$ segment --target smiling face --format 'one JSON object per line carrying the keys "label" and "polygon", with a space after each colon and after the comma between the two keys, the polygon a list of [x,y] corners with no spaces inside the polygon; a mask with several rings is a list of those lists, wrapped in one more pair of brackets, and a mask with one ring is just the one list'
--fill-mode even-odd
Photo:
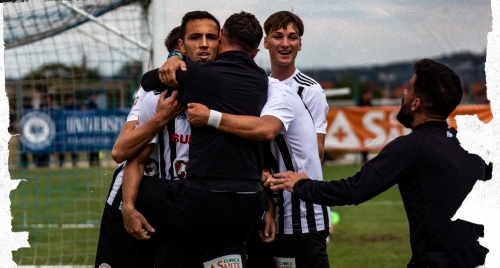
{"label": "smiling face", "polygon": [[297,57],[297,53],[301,50],[301,39],[298,33],[295,28],[293,23],[289,23],[286,28],[282,28],[271,32],[265,37],[264,42],[264,47],[269,50],[270,57],[272,65],[281,67],[282,68],[287,67],[291,67],[295,68],[295,58]]}
{"label": "smiling face", "polygon": [[186,55],[188,60],[192,61],[203,60],[212,60],[216,57],[219,45],[219,34],[217,25],[212,19],[197,19],[189,21],[186,25],[185,36],[179,40],[179,45],[181,49]]}

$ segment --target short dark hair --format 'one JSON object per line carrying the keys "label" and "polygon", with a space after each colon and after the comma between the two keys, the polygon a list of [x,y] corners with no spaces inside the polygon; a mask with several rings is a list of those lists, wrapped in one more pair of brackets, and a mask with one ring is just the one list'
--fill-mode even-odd
{"label": "short dark hair", "polygon": [[225,22],[223,28],[224,34],[223,38],[230,44],[237,45],[245,52],[250,54],[254,52],[258,47],[262,39],[263,35],[262,27],[257,19],[253,14],[242,11],[239,13],[235,13],[228,18]]}
{"label": "short dark hair", "polygon": [[178,45],[178,40],[182,38],[181,31],[181,26],[177,26],[171,30],[164,42],[165,44],[166,49],[167,47],[168,52],[172,52],[175,50]]}
{"label": "short dark hair", "polygon": [[219,32],[220,30],[220,24],[218,20],[210,13],[206,11],[192,11],[185,14],[182,19],[180,27],[181,27],[181,39],[184,40],[186,32],[186,27],[188,22],[193,20],[202,19],[208,19],[213,20],[216,24]]}
{"label": "short dark hair", "polygon": [[425,110],[431,115],[442,117],[446,118],[459,104],[462,98],[463,91],[460,79],[456,73],[448,67],[443,64],[437,62],[430,59],[423,59],[416,62],[413,67],[416,77],[414,85],[414,92],[415,96],[421,99]]}
{"label": "short dark hair", "polygon": [[302,21],[299,16],[296,15],[291,12],[287,11],[278,11],[267,18],[264,24],[264,30],[267,36],[270,32],[278,30],[282,28],[286,28],[291,22],[300,37],[304,34],[304,26]]}

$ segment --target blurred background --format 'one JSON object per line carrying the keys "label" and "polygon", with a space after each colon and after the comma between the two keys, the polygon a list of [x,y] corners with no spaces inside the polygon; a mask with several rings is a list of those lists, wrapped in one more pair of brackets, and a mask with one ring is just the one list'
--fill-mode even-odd
{"label": "blurred background", "polygon": [[[477,114],[484,122],[492,118],[487,97],[485,71],[487,35],[492,28],[491,1],[407,1],[385,0],[359,1],[296,0],[288,1],[188,1],[122,0],[89,0],[85,1],[16,1],[3,4],[3,30],[5,46],[5,89],[9,101],[10,119],[9,168],[13,179],[24,179],[11,195],[14,231],[30,231],[30,248],[14,252],[14,261],[21,265],[92,265],[102,210],[116,164],[110,158],[110,151],[132,105],[143,72],[161,66],[168,54],[163,42],[170,30],[179,24],[184,13],[194,10],[208,10],[222,22],[230,15],[241,10],[254,13],[262,24],[270,14],[280,10],[292,11],[304,19],[305,31],[296,63],[297,68],[320,83],[324,89],[330,106],[327,135],[325,143],[326,154],[323,168],[326,179],[336,179],[353,174],[388,142],[398,136],[408,133],[395,119],[406,85],[413,74],[412,65],[418,59],[431,58],[447,65],[460,76],[464,90],[463,100],[455,114]],[[342,219],[329,246],[330,263],[336,267],[401,267],[408,262],[409,252],[406,220],[398,193],[394,190],[356,208],[338,208]],[[267,51],[262,45],[256,61],[268,74],[271,68]],[[348,253],[362,248],[367,251],[354,257]],[[449,123],[454,127],[454,120],[450,117]]]}

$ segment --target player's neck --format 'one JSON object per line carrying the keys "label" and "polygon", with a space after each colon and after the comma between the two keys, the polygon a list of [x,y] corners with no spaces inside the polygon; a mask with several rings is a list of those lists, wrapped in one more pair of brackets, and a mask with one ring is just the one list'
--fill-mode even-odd
{"label": "player's neck", "polygon": [[284,67],[282,66],[272,65],[271,68],[271,75],[272,77],[277,79],[280,81],[282,81],[292,76],[296,69],[293,63],[289,65]]}

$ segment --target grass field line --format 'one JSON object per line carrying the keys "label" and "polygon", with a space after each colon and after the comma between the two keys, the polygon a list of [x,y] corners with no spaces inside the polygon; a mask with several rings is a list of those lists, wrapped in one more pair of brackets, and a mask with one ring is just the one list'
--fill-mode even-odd
{"label": "grass field line", "polygon": [[100,224],[98,223],[83,223],[79,224],[28,224],[22,227],[26,228],[30,228],[34,229],[38,228],[42,229],[49,228],[54,228],[73,229],[93,228],[99,228]]}

